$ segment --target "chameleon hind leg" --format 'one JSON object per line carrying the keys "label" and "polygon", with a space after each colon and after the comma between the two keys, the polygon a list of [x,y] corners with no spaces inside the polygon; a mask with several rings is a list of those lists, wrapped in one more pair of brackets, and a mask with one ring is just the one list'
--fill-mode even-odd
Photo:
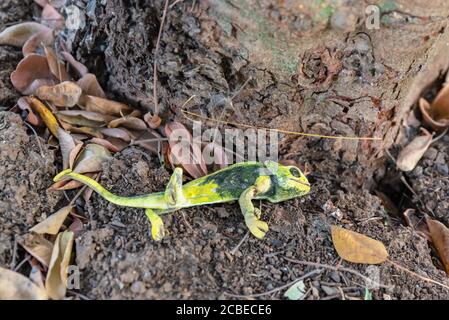
{"label": "chameleon hind leg", "polygon": [[263,239],[265,235],[269,228],[267,223],[260,220],[261,213],[259,209],[254,207],[252,200],[258,195],[265,192],[269,190],[270,184],[270,178],[266,176],[262,176],[257,179],[255,184],[244,191],[240,196],[239,200],[239,204],[245,220],[246,225],[250,231],[255,237],[259,239]]}
{"label": "chameleon hind leg", "polygon": [[165,234],[165,230],[163,222],[160,216],[157,214],[151,209],[146,209],[145,212],[147,216],[150,221],[151,227],[151,232],[152,238],[156,241],[161,241]]}
{"label": "chameleon hind leg", "polygon": [[167,185],[165,192],[165,198],[168,203],[173,206],[180,206],[185,202],[185,198],[183,193],[182,182],[182,178],[183,172],[181,168],[177,167],[170,178],[169,182]]}

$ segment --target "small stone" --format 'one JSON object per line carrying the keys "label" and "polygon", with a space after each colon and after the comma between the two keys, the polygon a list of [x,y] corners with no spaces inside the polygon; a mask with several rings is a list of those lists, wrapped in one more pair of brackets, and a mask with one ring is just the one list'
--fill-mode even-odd
{"label": "small stone", "polygon": [[146,290],[145,284],[141,281],[136,281],[138,282],[134,282],[131,286],[130,289],[133,293],[137,294],[141,294],[145,292]]}
{"label": "small stone", "polygon": [[444,175],[447,175],[449,173],[449,169],[447,164],[445,163],[435,163],[434,167],[435,167],[438,172]]}
{"label": "small stone", "polygon": [[341,278],[338,272],[336,271],[334,271],[330,273],[330,277],[333,281],[338,283],[341,282]]}
{"label": "small stone", "polygon": [[337,289],[336,288],[324,285],[321,285],[321,289],[329,296],[334,295],[337,293]]}

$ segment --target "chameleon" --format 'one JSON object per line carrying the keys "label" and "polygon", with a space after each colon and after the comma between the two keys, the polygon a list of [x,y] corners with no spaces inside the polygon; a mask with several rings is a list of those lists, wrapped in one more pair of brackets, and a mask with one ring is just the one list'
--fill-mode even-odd
{"label": "chameleon", "polygon": [[292,166],[285,166],[269,160],[262,162],[253,161],[237,163],[205,176],[196,179],[184,184],[182,178],[183,172],[181,167],[175,168],[164,191],[141,195],[126,197],[113,194],[91,178],[68,169],[61,172],[54,177],[55,182],[68,178],[81,182],[91,188],[108,201],[116,205],[137,208],[144,208],[151,225],[151,235],[154,240],[159,241],[165,236],[165,230],[161,215],[185,208],[196,206],[238,201],[245,223],[252,235],[259,239],[263,239],[269,228],[267,223],[261,220],[261,211],[253,205],[252,201],[261,199],[276,203],[305,195],[310,192],[311,186],[306,177],[299,168]]}

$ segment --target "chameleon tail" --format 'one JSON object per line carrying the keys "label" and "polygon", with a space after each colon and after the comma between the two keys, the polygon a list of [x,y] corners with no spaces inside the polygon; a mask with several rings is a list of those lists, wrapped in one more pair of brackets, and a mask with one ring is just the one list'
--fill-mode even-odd
{"label": "chameleon tail", "polygon": [[132,206],[129,202],[130,198],[124,197],[119,196],[114,194],[107,190],[96,181],[90,177],[74,172],[70,169],[66,169],[55,176],[53,180],[55,183],[61,180],[65,177],[69,177],[86,185],[91,188],[104,198],[112,203],[123,206]]}

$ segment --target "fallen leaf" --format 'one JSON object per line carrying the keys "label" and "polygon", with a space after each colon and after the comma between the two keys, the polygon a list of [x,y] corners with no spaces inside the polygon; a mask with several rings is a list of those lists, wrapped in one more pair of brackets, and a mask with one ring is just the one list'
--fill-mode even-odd
{"label": "fallen leaf", "polygon": [[65,231],[58,234],[54,246],[49,268],[46,279],[45,284],[49,297],[56,300],[64,298],[66,293],[67,285],[67,273],[70,261],[73,246],[74,234],[72,231]]}
{"label": "fallen leaf", "polygon": [[133,141],[133,145],[137,145],[151,152],[156,154],[160,154],[163,148],[164,139],[159,133],[152,129],[147,129],[140,135],[138,140]]}
{"label": "fallen leaf", "polygon": [[86,66],[76,60],[69,52],[64,51],[60,53],[64,58],[78,73],[81,77],[88,73],[88,70]]}
{"label": "fallen leaf", "polygon": [[96,144],[88,144],[85,148],[81,153],[74,167],[73,171],[77,173],[82,173],[97,172],[102,170],[102,166],[103,162],[110,160],[112,157],[109,151],[104,147],[100,145]]}
{"label": "fallen leaf", "polygon": [[[44,291],[45,291],[44,279],[45,279],[42,273],[42,271],[40,265],[37,263],[33,264],[32,263],[32,268],[30,272],[29,279],[34,283],[40,288]],[[31,264],[33,261],[34,260],[31,260]]]}
{"label": "fallen leaf", "polygon": [[50,262],[52,250],[53,250],[53,244],[42,236],[41,234],[36,234],[30,233],[32,234],[26,234],[18,238],[18,243],[30,254],[46,267],[48,267]]}
{"label": "fallen leaf", "polygon": [[59,125],[54,115],[53,114],[41,101],[34,97],[30,97],[29,100],[31,106],[32,106],[33,110],[37,112],[51,133],[56,137],[58,137],[58,131]]}
{"label": "fallen leaf", "polygon": [[430,219],[426,219],[427,225],[428,225],[432,242],[435,247],[442,262],[444,266],[446,272],[449,276],[449,229],[445,225],[440,222],[436,220]]}
{"label": "fallen leaf", "polygon": [[[87,135],[87,138],[91,137],[104,138],[103,134],[101,132],[101,128],[87,127],[79,127],[73,126],[63,121],[60,121],[65,130],[69,131],[72,135],[79,134]],[[59,119],[61,120],[61,116]],[[83,120],[86,121],[88,120]]]}
{"label": "fallen leaf", "polygon": [[23,46],[30,37],[40,32],[45,31],[52,30],[44,25],[34,22],[25,22],[14,25],[7,28],[0,33],[0,45],[9,45],[19,47]]}
{"label": "fallen leaf", "polygon": [[124,116],[126,117],[121,117],[116,119],[109,122],[108,126],[109,128],[124,127],[129,129],[140,130],[145,130],[148,128],[147,127],[145,123],[142,119],[136,117],[130,116]]}
{"label": "fallen leaf", "polygon": [[51,30],[46,30],[37,33],[30,37],[25,43],[22,47],[22,52],[24,57],[25,57],[30,54],[35,53],[41,45],[48,46],[52,45],[54,41],[53,31]]}
{"label": "fallen leaf", "polygon": [[[109,115],[114,115],[122,117],[123,116],[131,111],[131,108],[125,104],[118,102],[90,95],[88,95],[83,98],[84,105],[86,110],[89,111],[98,112],[102,114]],[[139,119],[142,123],[144,121]]]}
{"label": "fallen leaf", "polygon": [[426,221],[421,217],[423,216],[418,216],[415,209],[413,209],[409,208],[404,211],[403,216],[407,226],[411,227],[416,233],[422,237],[430,242],[432,241],[431,238],[429,229]]}
{"label": "fallen leaf", "polygon": [[65,220],[73,207],[71,206],[65,206],[57,211],[57,212],[53,214],[48,217],[43,221],[32,227],[29,231],[39,234],[47,234],[56,235],[59,231]]}
{"label": "fallen leaf", "polygon": [[94,137],[90,140],[89,141],[89,142],[100,145],[107,148],[109,151],[114,152],[119,152],[120,150],[120,148],[116,147],[114,144],[109,141],[108,140]]}
{"label": "fallen leaf", "polygon": [[54,84],[54,78],[49,68],[46,57],[36,54],[29,54],[20,61],[15,70],[11,74],[10,78],[13,85],[18,91],[25,95],[29,94],[33,94],[36,89],[41,85],[48,84]]}
{"label": "fallen leaf", "polygon": [[52,191],[70,190],[79,188],[80,187],[84,184],[75,180],[61,180],[52,184],[48,189]]}
{"label": "fallen leaf", "polygon": [[[101,98],[105,98],[106,96],[104,92],[95,75],[91,73],[85,73],[77,82],[77,84],[82,88],[83,92],[84,95],[89,96],[97,97]],[[105,110],[100,111],[100,108],[86,108],[86,110],[90,111],[94,111],[98,112],[103,113],[102,111],[106,111]],[[86,106],[86,97],[83,97],[82,104]],[[112,113],[108,113],[106,112],[106,114],[114,114]]]}
{"label": "fallen leaf", "polygon": [[190,133],[185,127],[185,126],[178,122],[170,122],[165,125],[165,132],[169,142],[170,148],[168,155],[170,162],[174,165],[180,165],[194,178],[198,178],[207,175],[207,168],[199,144],[193,142],[193,139]]}
{"label": "fallen leaf", "polygon": [[44,46],[44,50],[49,68],[52,74],[61,82],[69,80],[69,77],[64,64],[60,62],[54,51],[51,47],[47,46]]}
{"label": "fallen leaf", "polygon": [[48,298],[46,292],[40,288],[34,283],[29,279],[22,275],[16,272],[0,267],[0,300],[45,300]]}
{"label": "fallen leaf", "polygon": [[50,4],[48,4],[43,7],[42,14],[41,18],[44,24],[53,29],[59,29],[63,27],[64,25],[64,19],[60,13]]}
{"label": "fallen leaf", "polygon": [[157,115],[152,115],[151,112],[149,112],[144,115],[144,120],[152,130],[157,128],[161,125],[162,119]]}
{"label": "fallen leaf", "polygon": [[80,218],[74,217],[73,221],[69,227],[69,230],[73,232],[76,234],[80,233],[82,230],[83,232],[84,226]]}
{"label": "fallen leaf", "polygon": [[441,89],[431,104],[431,107],[430,107],[432,118],[437,121],[444,120],[449,120],[449,85],[445,84]]}
{"label": "fallen leaf", "polygon": [[106,124],[106,122],[109,120],[104,117],[106,116],[99,113],[82,110],[64,110],[56,113],[56,115],[59,119],[72,125],[76,125],[80,126],[98,128]]}
{"label": "fallen leaf", "polygon": [[75,149],[76,145],[75,141],[71,135],[63,129],[62,128],[58,128],[58,137],[62,156],[63,164],[63,169],[67,169],[70,165],[69,161],[72,150]]}
{"label": "fallen leaf", "polygon": [[84,144],[82,143],[78,143],[72,151],[70,152],[69,157],[69,168],[72,169],[73,169],[74,164],[76,159],[80,152]]}
{"label": "fallen leaf", "polygon": [[423,117],[423,122],[428,125],[434,130],[438,132],[442,131],[449,126],[449,119],[441,119],[438,121],[434,119],[433,118],[431,114],[431,107],[430,105],[425,99],[421,98],[418,104]]}
{"label": "fallen leaf", "polygon": [[301,280],[302,281],[298,281],[291,286],[284,294],[284,297],[288,298],[290,300],[300,300],[303,298],[306,291],[304,282]]}
{"label": "fallen leaf", "polygon": [[57,106],[72,107],[77,104],[82,93],[82,89],[78,85],[70,81],[66,81],[59,84],[52,86],[42,86],[36,90],[36,94],[40,99],[49,101],[50,102]]}
{"label": "fallen leaf", "polygon": [[27,114],[26,121],[33,125],[34,126],[39,126],[43,125],[43,122],[41,118],[37,115],[33,111],[29,102],[29,97],[22,97],[18,99],[17,104],[21,110],[23,110],[27,112]]}
{"label": "fallen leaf", "polygon": [[339,256],[343,259],[350,262],[368,264],[379,264],[384,262],[388,259],[388,254],[385,247],[381,242],[368,237],[359,233],[336,226],[332,226],[331,229],[332,240],[335,248]]}
{"label": "fallen leaf", "polygon": [[133,138],[131,133],[127,130],[123,128],[105,128],[100,131],[106,136],[123,140],[123,141],[130,142],[132,139]]}
{"label": "fallen leaf", "polygon": [[398,168],[403,171],[409,171],[413,170],[428,148],[431,144],[433,135],[423,128],[420,129],[425,135],[418,136],[413,139],[399,154],[396,163]]}

